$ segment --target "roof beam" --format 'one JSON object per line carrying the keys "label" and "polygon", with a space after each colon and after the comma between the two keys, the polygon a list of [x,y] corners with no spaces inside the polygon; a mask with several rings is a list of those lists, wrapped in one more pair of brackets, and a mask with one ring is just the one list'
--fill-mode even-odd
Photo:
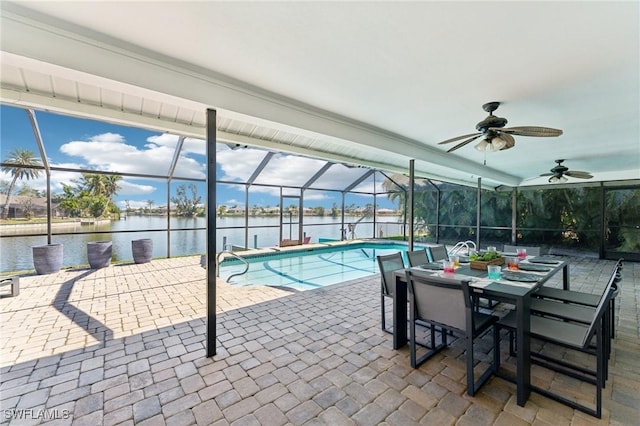
{"label": "roof beam", "polygon": [[355,188],[358,185],[371,176],[376,171],[371,169],[366,172],[360,177],[344,189],[343,190],[342,192],[348,192]]}
{"label": "roof beam", "polygon": [[97,120],[119,125],[142,128],[163,133],[170,133],[204,140],[206,136],[206,129],[202,127],[196,127],[191,125],[167,121],[156,118],[119,110],[112,109],[96,105],[84,104],[64,99],[47,96],[31,92],[22,92],[10,88],[2,87],[0,94],[0,102],[21,108],[33,109]]}
{"label": "roof beam", "polygon": [[334,165],[334,163],[328,162],[318,171],[304,184],[303,183],[302,189],[306,189],[308,188],[327,171],[330,167]]}

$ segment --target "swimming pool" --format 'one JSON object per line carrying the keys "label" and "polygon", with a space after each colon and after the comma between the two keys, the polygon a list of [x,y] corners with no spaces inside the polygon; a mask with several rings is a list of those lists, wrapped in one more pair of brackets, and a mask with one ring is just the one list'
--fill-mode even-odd
{"label": "swimming pool", "polygon": [[[266,285],[287,287],[296,290],[308,290],[359,278],[379,273],[376,256],[394,253],[399,251],[406,252],[408,247],[406,244],[398,243],[363,242],[340,245],[335,245],[324,247],[317,247],[301,250],[255,255],[246,255],[245,259],[250,263],[248,272],[243,275],[232,277],[230,284],[237,286]],[[234,260],[224,260],[220,267],[220,277],[226,280],[231,275],[244,270],[244,265]]]}

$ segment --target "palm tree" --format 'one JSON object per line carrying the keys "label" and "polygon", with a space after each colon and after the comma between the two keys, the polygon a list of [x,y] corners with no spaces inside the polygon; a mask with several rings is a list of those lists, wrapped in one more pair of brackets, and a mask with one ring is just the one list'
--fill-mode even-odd
{"label": "palm tree", "polygon": [[112,200],[114,195],[116,195],[119,189],[121,189],[118,183],[122,180],[122,175],[103,175],[103,185],[105,193],[103,194]]}
{"label": "palm tree", "polygon": [[96,217],[100,217],[105,215],[110,207],[113,203],[113,197],[121,187],[117,183],[122,179],[122,175],[111,175],[88,173],[82,173],[83,179],[82,186],[88,190],[91,195],[100,201],[97,205]]}
{"label": "palm tree", "polygon": [[41,166],[41,160],[37,158],[33,152],[27,149],[21,148],[14,148],[9,154],[9,158],[4,162],[11,165],[2,166],[2,171],[12,175],[12,179],[7,191],[5,204],[2,209],[1,216],[2,219],[7,219],[12,193],[14,191],[16,183],[18,179],[34,179],[38,177],[40,173],[39,169],[32,168],[23,166]]}
{"label": "palm tree", "polygon": [[88,173],[82,173],[82,186],[86,189],[93,195],[99,196],[100,195],[104,195],[105,192],[104,175]]}

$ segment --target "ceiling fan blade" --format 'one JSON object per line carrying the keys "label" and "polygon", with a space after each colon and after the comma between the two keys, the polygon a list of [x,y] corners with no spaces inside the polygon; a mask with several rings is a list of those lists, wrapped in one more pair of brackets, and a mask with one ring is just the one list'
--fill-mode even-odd
{"label": "ceiling fan blade", "polygon": [[506,150],[511,148],[515,146],[515,140],[512,135],[505,133],[503,133],[499,135],[501,139],[503,139],[506,143],[506,145],[500,150]]}
{"label": "ceiling fan blade", "polygon": [[469,134],[461,136],[460,136],[450,139],[437,143],[439,144],[445,144],[457,141],[462,139],[467,138],[474,136],[480,135],[481,134],[477,132],[475,133]]}
{"label": "ceiling fan blade", "polygon": [[519,126],[521,127],[499,128],[491,128],[488,130],[493,130],[497,132],[515,135],[525,136],[540,137],[555,137],[559,136],[563,134],[563,130],[544,127],[534,126]]}
{"label": "ceiling fan blade", "polygon": [[567,176],[583,179],[589,179],[593,177],[590,173],[582,171],[569,171],[564,173]]}
{"label": "ceiling fan blade", "polygon": [[547,176],[552,176],[556,174],[554,173],[546,173],[538,175],[542,177]]}
{"label": "ceiling fan blade", "polygon": [[480,137],[480,136],[484,136],[482,134],[478,134],[464,141],[449,149],[447,152],[451,152],[457,149],[462,147]]}

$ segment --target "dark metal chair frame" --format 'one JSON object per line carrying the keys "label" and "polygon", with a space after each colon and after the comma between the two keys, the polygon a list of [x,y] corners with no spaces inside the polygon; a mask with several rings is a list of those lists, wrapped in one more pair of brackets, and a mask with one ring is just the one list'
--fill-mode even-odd
{"label": "dark metal chair frame", "polygon": [[442,260],[449,260],[448,253],[444,245],[439,245],[437,246],[427,246],[425,249],[427,253],[430,262],[436,262]]}
{"label": "dark metal chair frame", "polygon": [[[395,287],[393,281],[393,272],[405,269],[404,261],[401,253],[397,252],[389,255],[381,255],[377,256],[377,260],[381,277],[381,324],[382,330],[388,333],[392,333],[392,329],[386,329],[385,306],[385,298],[394,299],[394,291]],[[390,269],[388,265],[392,265]]]}
{"label": "dark metal chair frame", "polygon": [[[565,321],[569,321],[579,323],[586,325],[590,324],[600,301],[605,296],[607,292],[611,290],[611,294],[610,301],[613,300],[615,284],[620,277],[619,272],[619,267],[622,261],[618,261],[612,272],[602,293],[599,297],[595,295],[592,295],[598,299],[595,307],[566,303],[547,299],[535,298],[531,300],[530,310],[533,315],[540,315]],[[607,361],[610,357],[611,349],[611,314],[610,303],[609,308],[605,310],[602,323],[603,343]],[[603,388],[608,380],[608,362],[604,363],[604,379]],[[545,360],[544,355],[538,354],[531,355]],[[595,375],[594,371],[585,373]],[[595,349],[592,344],[590,347],[595,351]]]}
{"label": "dark metal chair frame", "polygon": [[428,256],[426,249],[422,248],[423,249],[419,249],[411,251],[407,251],[407,259],[410,267],[416,267],[420,265],[425,264],[430,262]]}
{"label": "dark metal chair frame", "polygon": [[[386,329],[385,306],[385,297],[394,300],[394,292],[395,287],[393,281],[394,272],[406,269],[405,268],[403,258],[401,253],[399,252],[394,254],[377,256],[377,259],[381,276],[381,327],[384,332],[393,334],[393,328]],[[432,336],[436,333],[434,324],[417,323],[421,326],[429,328]],[[430,348],[429,344],[422,342],[417,342],[418,345],[428,348]],[[385,266],[385,265],[389,263],[396,265],[390,269]],[[395,323],[392,327],[396,327]]]}
{"label": "dark metal chair frame", "polygon": [[[551,300],[565,303],[595,308],[598,304],[602,296],[586,293],[549,287],[541,287],[533,296],[538,299]],[[612,285],[613,291],[607,315],[609,318],[609,335],[612,340],[615,336],[615,300],[620,292],[620,283],[622,279],[623,269],[623,263],[624,259],[620,258],[615,265],[610,279],[615,279]]]}
{"label": "dark metal chair frame", "polygon": [[[622,278],[622,258],[615,265],[602,293],[597,295],[568,290],[549,288],[549,290],[560,290],[547,292],[544,287],[534,294],[534,298],[531,302],[531,309],[533,313],[550,316],[565,320],[580,322],[586,324],[590,323],[595,308],[599,305],[600,301],[609,287],[613,289],[611,302],[620,290],[618,285]],[[605,317],[609,317],[611,314],[611,308],[605,312]],[[605,324],[610,331],[612,321],[610,320]],[[557,297],[550,297],[554,295]]]}
{"label": "dark metal chair frame", "polygon": [[[413,368],[418,367],[440,351],[448,346],[446,331],[450,331],[466,339],[466,355],[467,393],[473,397],[477,391],[495,372],[496,364],[491,364],[475,381],[474,370],[474,356],[473,352],[474,340],[482,335],[496,323],[499,318],[493,315],[477,312],[473,307],[469,286],[469,281],[445,278],[429,275],[423,275],[407,269],[406,274],[408,289],[410,309],[410,361]],[[435,333],[431,333],[431,342],[430,349],[418,359],[415,329],[418,322],[430,323],[441,329],[441,343],[437,345]],[[429,303],[435,300],[436,304],[447,304],[442,310],[429,308]],[[449,306],[447,302],[453,302],[453,306]],[[464,318],[452,318],[458,315]],[[433,295],[424,294],[428,293],[434,291]]]}
{"label": "dark metal chair frame", "polygon": [[[546,342],[551,343],[580,352],[595,355],[596,359],[596,367],[595,371],[572,364],[568,362],[539,354],[532,354],[532,362],[557,372],[595,385],[596,389],[596,398],[595,409],[586,406],[545,389],[531,385],[531,390],[568,406],[601,419],[602,407],[602,391],[606,381],[608,340],[604,334],[604,317],[609,305],[613,290],[611,285],[614,281],[610,280],[594,313],[590,324],[586,325],[578,323],[539,316],[531,316],[530,331],[531,337]],[[500,372],[499,330],[503,328],[509,331],[510,350],[513,350],[514,332],[516,328],[516,314],[512,311],[496,323],[495,331],[494,363],[496,367],[496,375],[513,382],[514,378]],[[595,336],[595,345],[592,344]]]}

